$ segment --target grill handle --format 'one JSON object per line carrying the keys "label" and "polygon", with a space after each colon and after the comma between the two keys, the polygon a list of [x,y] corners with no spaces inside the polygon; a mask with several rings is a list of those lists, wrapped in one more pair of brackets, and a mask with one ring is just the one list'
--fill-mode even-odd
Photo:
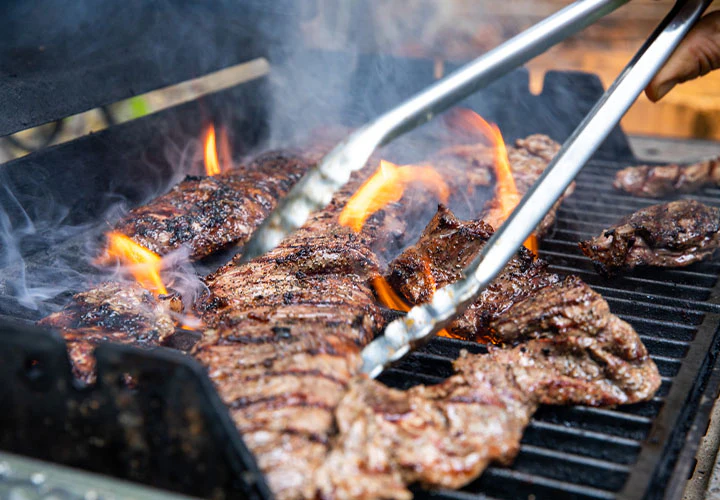
{"label": "grill handle", "polygon": [[325,156],[318,166],[307,173],[278,205],[244,247],[242,261],[246,262],[267,252],[279,244],[282,239],[304,224],[310,213],[327,205],[338,190],[347,183],[352,172],[359,170],[366,164],[374,150],[406,132],[430,120],[437,114],[521,65],[623,5],[630,0],[578,0],[452,73],[354,132]]}
{"label": "grill handle", "polygon": [[492,281],[530,235],[637,98],[711,2],[711,0],[678,0],[674,7],[574,132],[502,226],[498,229],[476,258],[464,271],[465,278],[436,292],[431,302],[411,309],[406,316],[389,324],[384,335],[370,343],[362,352],[363,372],[374,378],[387,366],[408,354],[414,347],[427,341],[465,310]]}

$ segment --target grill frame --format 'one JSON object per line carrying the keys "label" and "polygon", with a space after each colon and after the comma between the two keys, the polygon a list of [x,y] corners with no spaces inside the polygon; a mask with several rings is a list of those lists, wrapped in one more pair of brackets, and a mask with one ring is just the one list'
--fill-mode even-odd
{"label": "grill frame", "polygon": [[[705,264],[681,271],[664,271],[665,275],[678,279],[677,288],[691,298],[642,292],[653,285],[652,275],[640,270],[619,280],[627,285],[623,290],[598,278],[578,251],[570,252],[578,235],[591,236],[612,219],[608,216],[601,224],[583,219],[575,204],[591,205],[597,201],[578,198],[587,188],[613,202],[602,207],[620,215],[654,202],[614,193],[609,186],[611,171],[635,162],[626,139],[618,127],[579,176],[577,192],[562,206],[555,232],[541,245],[541,256],[547,257],[554,272],[576,271],[610,302],[612,311],[627,312],[639,295],[647,299],[643,306],[658,317],[626,316],[637,327],[664,374],[673,374],[673,383],[665,376],[660,396],[674,405],[663,404],[655,420],[646,416],[660,401],[619,411],[578,407],[566,410],[543,407],[525,434],[524,441],[571,434],[565,450],[552,450],[537,444],[526,443],[513,468],[492,467],[465,490],[432,492],[415,490],[418,497],[467,499],[492,496],[509,486],[520,484],[538,497],[607,498],[629,498],[656,497],[665,492],[668,498],[678,498],[720,382],[716,361],[720,339],[716,329],[720,323],[720,286],[717,282],[720,265]],[[535,96],[528,91],[528,73],[519,70],[465,101],[465,105],[497,122],[510,140],[534,132],[549,134],[557,140],[565,140],[603,91],[596,76],[577,73],[548,73],[542,94]],[[392,105],[399,98],[376,92],[387,84],[386,79],[404,81],[398,93],[409,95],[431,82],[433,61],[366,55],[350,64],[344,54],[315,53],[319,57],[311,79],[324,79],[323,66],[350,71],[350,66],[356,64],[350,83],[353,91],[342,113],[351,127]],[[114,165],[131,165],[149,149],[156,151],[159,146],[143,132],[137,134],[143,119],[0,166],[3,176],[50,171],[62,176],[54,167],[59,158],[76,159],[76,169],[89,169],[113,152],[118,134],[131,132],[137,143],[133,153],[122,156]],[[449,359],[464,347],[482,353],[481,345],[438,338],[384,377],[401,377],[403,382],[437,382],[442,378],[428,374],[426,368],[429,362],[433,371],[449,375]],[[173,114],[189,109],[183,118],[199,116],[202,103],[193,102],[146,119],[146,127],[178,123]],[[264,79],[240,90],[240,102],[252,107],[256,96],[267,96],[269,82]],[[563,474],[571,476],[577,463],[598,472],[590,484],[573,484],[561,478]],[[262,140],[267,124],[260,109],[253,109],[244,124],[257,119],[260,128],[248,131],[248,144]],[[532,467],[544,466],[549,459],[559,464],[555,478],[532,473]],[[696,308],[687,318],[692,325],[673,323],[674,307]],[[170,362],[189,367],[197,377],[204,378],[197,364],[188,358],[174,357]],[[592,457],[580,455],[584,443],[598,443],[604,456]],[[720,205],[720,190],[710,189],[696,198]],[[57,241],[31,249],[40,259]],[[237,91],[231,90],[209,97],[222,107],[223,99]],[[666,327],[669,333],[666,338],[654,338],[651,328]],[[619,490],[611,494],[598,486],[605,480]],[[694,420],[684,426],[671,425],[685,415]],[[2,327],[0,335],[9,338],[14,332],[11,326]],[[52,376],[58,379],[69,377],[65,366]],[[580,90],[572,101],[567,99],[567,87]],[[0,313],[17,317],[12,308],[0,306]],[[107,346],[106,352],[135,351],[127,348]],[[624,423],[620,432],[611,433],[617,420]],[[597,192],[597,180],[606,180],[607,187]],[[101,185],[112,185],[112,179],[103,177],[97,181]],[[31,354],[33,346],[20,340],[19,344]],[[79,207],[79,220],[92,213]],[[632,449],[638,455],[628,458],[622,450]],[[340,84],[329,89],[330,93],[341,92]],[[327,112],[321,105],[316,111],[319,117]],[[539,119],[552,111],[554,120]],[[132,202],[139,203],[143,195],[137,193]],[[523,116],[518,110],[531,114],[535,121]],[[154,352],[138,355],[152,360]],[[587,424],[587,429],[566,426]],[[358,96],[365,105],[357,107]],[[132,360],[126,370],[132,372]]]}

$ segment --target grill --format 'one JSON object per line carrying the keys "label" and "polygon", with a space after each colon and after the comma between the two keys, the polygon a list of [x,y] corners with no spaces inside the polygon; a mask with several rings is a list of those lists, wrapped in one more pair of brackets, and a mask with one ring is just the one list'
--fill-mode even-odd
{"label": "grill", "polygon": [[[559,274],[577,274],[606,298],[612,311],[635,326],[660,369],[664,382],[655,399],[646,403],[613,409],[542,407],[525,433],[520,454],[511,467],[491,467],[479,479],[459,491],[415,491],[417,498],[679,498],[692,468],[697,445],[706,428],[720,381],[715,362],[720,345],[720,291],[717,284],[720,263],[705,263],[678,270],[632,272],[610,281],[599,277],[575,245],[627,214],[654,202],[617,193],[610,185],[614,171],[635,162],[622,130],[616,129],[577,179],[577,192],[561,206],[554,232],[541,244],[541,254]],[[1,424],[0,449],[194,495],[267,498],[269,491],[213,388],[200,367],[189,358],[166,349],[144,351],[108,344],[97,349],[99,384],[81,388],[72,380],[62,338],[31,326],[42,313],[19,303],[9,280],[0,289],[0,382]],[[273,128],[272,96],[288,97],[288,88],[266,77],[1,165],[4,189],[0,194],[5,226],[18,228],[31,221],[36,232],[25,237],[17,249],[25,262],[25,269],[12,262],[2,270],[5,277],[58,266],[58,282],[94,272],[78,256],[87,237],[107,229],[100,216],[119,198],[136,205],[169,182],[174,172],[166,154],[168,148],[198,135],[208,119],[227,124],[234,145],[248,151],[272,135],[282,141],[284,135]],[[354,60],[343,53],[309,52],[302,59],[309,62],[291,90],[295,99],[285,101],[287,116],[302,116],[307,126],[325,124],[331,114],[325,105],[347,94],[340,114],[344,125],[355,126],[432,82],[434,61],[365,54]],[[16,95],[10,101],[17,115],[5,114],[0,126],[3,134],[197,75],[263,54],[282,67],[284,55],[272,50],[276,40],[259,40],[249,35],[243,50],[232,52],[236,39],[224,32],[220,45],[234,56],[198,66],[191,60],[163,76],[132,71],[113,93],[94,82],[82,96],[68,82],[78,71],[33,92],[30,72],[20,66],[20,80],[2,76],[0,95]],[[603,91],[596,76],[576,73],[548,73],[540,96],[529,93],[527,72],[518,71],[468,99],[465,105],[498,124],[508,140],[538,132],[564,141]],[[450,339],[436,339],[381,376],[384,383],[399,388],[440,381],[452,373],[451,362],[462,348],[482,353],[484,346]],[[233,17],[231,6],[225,4],[213,15],[228,16],[249,33],[273,16],[290,23],[282,8],[263,8],[263,2],[247,2],[245,16]],[[165,26],[158,35],[136,43],[172,50],[176,34],[163,43],[163,35],[176,33]],[[720,205],[720,189],[707,189],[693,197],[709,204]],[[41,93],[50,105],[19,106]],[[149,17],[150,28],[163,26],[161,13]],[[51,230],[61,222],[75,229],[58,233]],[[59,73],[46,68],[39,73],[49,81]],[[350,74],[349,82],[332,80],[331,74]],[[311,95],[322,83],[323,100]],[[138,383],[128,385],[128,375]]]}

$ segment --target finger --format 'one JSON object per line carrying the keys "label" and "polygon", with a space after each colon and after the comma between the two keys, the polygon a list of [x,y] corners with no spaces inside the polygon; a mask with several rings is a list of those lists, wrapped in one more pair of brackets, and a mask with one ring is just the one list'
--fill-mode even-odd
{"label": "finger", "polygon": [[720,11],[716,11],[705,16],[694,26],[669,59],[650,83],[645,90],[647,96],[651,101],[656,102],[669,92],[675,85],[702,76],[715,69],[720,68]]}

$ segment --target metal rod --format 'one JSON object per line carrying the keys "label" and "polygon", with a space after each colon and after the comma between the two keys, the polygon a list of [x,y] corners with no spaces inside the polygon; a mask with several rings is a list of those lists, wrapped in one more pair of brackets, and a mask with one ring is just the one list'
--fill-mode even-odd
{"label": "metal rod", "polygon": [[569,185],[661,67],[712,0],[679,0],[668,15],[574,132],[538,180],[526,194],[511,215],[488,242],[477,257],[465,271],[465,278],[436,292],[431,302],[411,309],[405,318],[395,320],[386,328],[384,336],[375,340],[363,350],[363,372],[374,378],[380,374],[385,366],[402,358],[415,346],[431,338],[476,299],[479,294],[499,273]]}
{"label": "metal rod", "polygon": [[630,0],[579,0],[452,73],[356,131],[337,146],[324,158],[318,166],[307,173],[263,223],[243,249],[243,261],[247,261],[265,253],[276,246],[286,236],[304,224],[311,212],[327,205],[338,190],[348,181],[351,174],[365,165],[375,149],[389,142],[400,135],[430,120],[439,113],[568,37],[623,5]]}

